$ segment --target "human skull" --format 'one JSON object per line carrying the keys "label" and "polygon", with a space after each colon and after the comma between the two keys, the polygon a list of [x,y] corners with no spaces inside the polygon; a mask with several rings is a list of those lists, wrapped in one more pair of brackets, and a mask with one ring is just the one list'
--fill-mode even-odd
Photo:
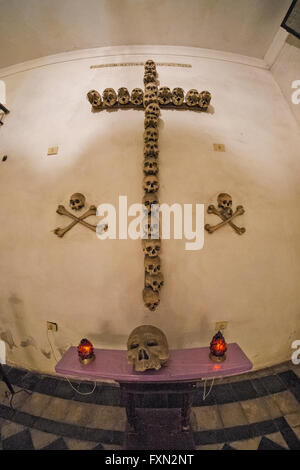
{"label": "human skull", "polygon": [[156,142],[158,141],[159,133],[157,128],[148,127],[144,132],[144,141],[145,143],[150,142]]}
{"label": "human skull", "polygon": [[197,90],[196,89],[192,89],[187,92],[185,100],[187,105],[191,107],[197,106],[199,102],[199,94]]}
{"label": "human skull", "polygon": [[102,99],[100,93],[95,90],[90,90],[87,94],[87,98],[94,109],[100,109],[102,106]]}
{"label": "human skull", "polygon": [[145,71],[149,72],[156,73],[156,65],[154,61],[152,60],[147,60],[144,65],[145,69]]}
{"label": "human skull", "polygon": [[85,206],[85,197],[83,194],[79,193],[74,193],[70,198],[70,205],[71,209],[75,210],[79,210]]}
{"label": "human skull", "polygon": [[[169,355],[169,351],[167,339],[164,333],[159,329],[151,325],[143,325],[134,329],[129,336],[127,343],[128,354],[127,352],[128,362],[133,364],[135,371],[139,372],[143,372],[150,369],[158,370],[167,363]],[[153,301],[159,296],[155,295],[151,295],[151,300]],[[147,295],[143,297],[147,299]]]}
{"label": "human skull", "polygon": [[142,241],[143,251],[145,255],[147,255],[152,258],[157,256],[160,254],[161,246],[161,241],[160,239],[154,240],[156,239],[143,239]]}
{"label": "human skull", "polygon": [[148,214],[150,215],[151,213],[157,215],[159,208],[159,203],[157,195],[157,193],[146,193],[144,197],[143,198],[143,204],[146,208]]}
{"label": "human skull", "polygon": [[159,153],[158,146],[156,142],[152,142],[152,141],[144,144],[144,155],[145,157],[150,156],[157,158]]}
{"label": "human skull", "polygon": [[134,88],[131,93],[131,103],[133,103],[135,105],[142,105],[143,103],[143,90],[140,88]]}
{"label": "human skull", "polygon": [[155,94],[157,97],[158,93],[158,88],[156,82],[150,82],[146,84],[145,89],[145,93],[146,93],[150,92]]}
{"label": "human skull", "polygon": [[144,261],[145,271],[146,272],[152,275],[155,275],[160,273],[161,266],[160,265],[160,256],[152,257],[145,255]]}
{"label": "human skull", "polygon": [[179,106],[183,104],[184,100],[184,91],[182,88],[178,87],[177,87],[173,89],[172,94],[172,101],[175,106]]}
{"label": "human skull", "polygon": [[103,101],[105,106],[110,107],[114,106],[116,104],[117,100],[117,95],[114,89],[110,88],[106,88],[103,92]]}
{"label": "human skull", "polygon": [[154,292],[159,292],[164,283],[163,275],[160,273],[156,275],[151,275],[147,273],[146,272],[145,281],[145,285],[146,287],[150,287]]}
{"label": "human skull", "polygon": [[158,163],[156,158],[154,157],[149,157],[149,156],[144,159],[144,174],[147,175],[156,175],[158,172]]}
{"label": "human skull", "polygon": [[158,191],[159,189],[159,181],[157,175],[147,175],[144,177],[143,184],[143,188],[146,193],[154,193]]}
{"label": "human skull", "polygon": [[199,105],[203,110],[207,110],[207,109],[209,105],[211,100],[211,96],[210,92],[206,91],[202,91],[199,95]]}
{"label": "human skull", "polygon": [[220,193],[218,196],[217,200],[218,202],[218,206],[221,210],[221,212],[226,214],[227,216],[231,216],[232,214],[232,198],[229,194],[225,193]]}
{"label": "human skull", "polygon": [[156,73],[153,73],[152,71],[150,72],[145,72],[144,77],[144,83],[145,87],[148,83],[152,83],[154,82],[155,84],[156,80]]}
{"label": "human skull", "polygon": [[166,105],[172,102],[172,94],[170,88],[166,87],[162,87],[159,89],[158,96],[158,100],[160,105]]}
{"label": "human skull", "polygon": [[150,115],[155,116],[158,118],[160,114],[160,108],[158,104],[156,103],[150,103],[145,109],[145,115],[146,117]]}
{"label": "human skull", "polygon": [[144,127],[145,129],[149,127],[151,127],[158,128],[159,124],[159,118],[153,115],[146,115],[144,121]]}
{"label": "human skull", "polygon": [[118,102],[120,105],[124,105],[128,104],[130,100],[130,96],[127,88],[123,87],[122,87],[118,89]]}
{"label": "human skull", "polygon": [[149,104],[154,103],[158,103],[158,99],[156,94],[152,92],[145,92],[144,97],[144,105],[146,108]]}
{"label": "human skull", "polygon": [[159,219],[158,219],[152,215],[153,216],[148,216],[144,218],[142,222],[143,232],[143,237],[144,239],[148,239],[150,238],[156,240],[160,239],[159,238]]}

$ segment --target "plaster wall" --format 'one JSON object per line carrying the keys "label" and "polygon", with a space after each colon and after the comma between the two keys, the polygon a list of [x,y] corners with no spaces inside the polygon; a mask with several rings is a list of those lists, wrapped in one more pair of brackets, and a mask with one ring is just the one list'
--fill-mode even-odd
{"label": "plaster wall", "polygon": [[[217,195],[225,190],[233,196],[234,206],[242,204],[247,212],[235,221],[248,230],[240,237],[228,226],[212,235],[206,234],[204,248],[199,251],[184,251],[185,240],[163,241],[162,263],[165,280],[159,309],[151,314],[143,305],[141,293],[143,288],[143,259],[140,240],[100,240],[85,227],[75,226],[62,240],[53,233],[54,228],[68,225],[69,219],[56,214],[57,204],[67,205],[72,192],[84,192],[88,205],[105,202],[117,205],[119,195],[127,195],[129,204],[142,201],[143,122],[144,112],[131,110],[93,114],[86,99],[87,90],[96,89],[143,86],[143,67],[89,68],[96,62],[90,58],[43,66],[17,73],[1,74],[6,90],[6,104],[11,111],[0,131],[0,156],[7,155],[8,159],[0,164],[1,275],[0,280],[0,338],[6,342],[8,363],[53,373],[55,362],[47,340],[46,320],[58,322],[58,333],[51,334],[57,357],[70,345],[76,345],[82,337],[89,337],[96,347],[124,348],[130,331],[139,324],[150,323],[162,328],[166,334],[171,348],[207,346],[213,334],[216,321],[228,320],[227,341],[239,343],[258,369],[291,358],[291,341],[300,338],[299,243],[300,228],[299,209],[299,128],[271,73],[263,69],[221,60],[182,56],[180,47],[175,55],[155,54],[155,61],[190,63],[192,68],[162,67],[158,69],[161,86],[207,89],[213,94],[210,114],[162,110],[160,132],[160,202],[216,204]],[[151,54],[120,54],[117,48],[112,48],[108,57],[98,58],[96,63],[145,61]],[[59,145],[58,156],[47,156],[47,148]],[[213,143],[225,143],[226,152],[214,152]],[[206,215],[206,222],[217,223],[217,217]]]}

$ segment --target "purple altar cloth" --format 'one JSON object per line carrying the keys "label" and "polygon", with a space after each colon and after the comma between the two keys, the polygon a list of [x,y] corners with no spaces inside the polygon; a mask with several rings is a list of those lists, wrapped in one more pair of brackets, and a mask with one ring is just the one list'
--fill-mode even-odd
{"label": "purple altar cloth", "polygon": [[96,380],[112,380],[118,382],[165,382],[188,381],[199,380],[205,378],[214,378],[229,376],[239,374],[251,370],[253,365],[239,346],[235,343],[228,344],[227,359],[222,363],[214,363],[209,358],[209,347],[174,350],[170,350],[170,357],[167,365],[159,370],[150,370],[143,372],[135,372],[132,367],[127,361],[127,350],[95,349],[96,359],[90,364],[84,366],[79,361],[76,347],[69,348],[55,367],[57,373],[67,376],[80,377],[81,379]]}

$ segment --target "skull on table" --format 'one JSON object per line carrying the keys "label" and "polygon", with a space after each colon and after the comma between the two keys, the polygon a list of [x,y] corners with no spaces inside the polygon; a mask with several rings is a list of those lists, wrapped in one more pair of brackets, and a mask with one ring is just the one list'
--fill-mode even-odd
{"label": "skull on table", "polygon": [[[167,363],[169,356],[169,351],[167,339],[164,333],[159,329],[151,325],[143,325],[134,329],[129,336],[127,343],[127,348],[128,352],[127,355],[129,363],[133,364],[135,371],[142,372],[151,369],[158,370]],[[152,300],[156,298],[154,296]]]}
{"label": "skull on table", "polygon": [[206,91],[202,91],[199,95],[199,107],[204,110],[207,110],[211,100],[211,96],[210,92]]}
{"label": "skull on table", "polygon": [[159,89],[158,96],[158,100],[160,105],[166,105],[171,103],[172,101],[172,93],[169,87],[162,87]]}
{"label": "skull on table", "polygon": [[172,101],[175,106],[179,106],[183,104],[184,100],[184,91],[182,88],[178,87],[177,87],[173,89],[172,94]]}
{"label": "skull on table", "polygon": [[185,100],[187,105],[191,107],[197,106],[199,102],[199,94],[197,90],[196,89],[192,89],[187,92]]}
{"label": "skull on table", "polygon": [[122,87],[118,89],[118,102],[120,105],[124,105],[128,104],[130,100],[130,96],[127,88],[123,87]]}
{"label": "skull on table", "polygon": [[100,109],[102,106],[102,99],[100,93],[95,90],[90,90],[87,94],[87,98],[92,106],[93,109]]}

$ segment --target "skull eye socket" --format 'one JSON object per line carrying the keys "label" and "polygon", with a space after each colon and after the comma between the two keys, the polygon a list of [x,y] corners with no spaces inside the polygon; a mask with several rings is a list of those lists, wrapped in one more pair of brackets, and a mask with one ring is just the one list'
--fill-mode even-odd
{"label": "skull eye socket", "polygon": [[153,284],[155,286],[159,285],[158,284],[157,281],[154,281]]}
{"label": "skull eye socket", "polygon": [[151,247],[147,247],[146,250],[146,251],[150,252],[151,251]]}
{"label": "skull eye socket", "polygon": [[130,345],[130,349],[135,349],[140,345],[137,343],[132,343],[134,344]]}
{"label": "skull eye socket", "polygon": [[[156,346],[159,344],[154,340],[152,340],[147,342],[147,346],[151,347]],[[156,303],[155,302],[154,306],[158,305]]]}
{"label": "skull eye socket", "polygon": [[159,246],[155,246],[155,248],[158,252],[160,249],[160,247]]}
{"label": "skull eye socket", "polygon": [[79,204],[80,202],[77,198],[75,202],[77,204]]}
{"label": "skull eye socket", "polygon": [[153,264],[149,265],[148,268],[152,270],[154,266],[153,265]]}
{"label": "skull eye socket", "polygon": [[160,270],[160,265],[157,265],[157,270]]}

